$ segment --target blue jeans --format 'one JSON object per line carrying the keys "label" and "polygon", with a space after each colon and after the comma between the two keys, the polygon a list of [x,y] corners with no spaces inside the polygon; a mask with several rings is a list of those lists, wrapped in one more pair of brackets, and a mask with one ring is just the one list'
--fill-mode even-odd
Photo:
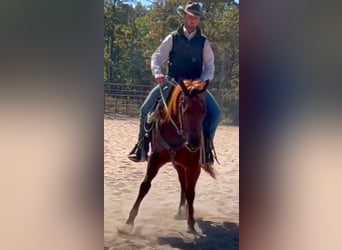
{"label": "blue jeans", "polygon": [[[219,123],[221,110],[211,93],[207,90],[205,96],[207,108],[207,113],[204,119],[203,125],[204,135],[205,136],[212,140],[214,139],[215,133]],[[146,119],[148,112],[150,112],[155,103],[156,99],[161,97],[160,92],[160,88],[157,84],[151,91],[145,100],[140,109],[140,119],[143,123]]]}

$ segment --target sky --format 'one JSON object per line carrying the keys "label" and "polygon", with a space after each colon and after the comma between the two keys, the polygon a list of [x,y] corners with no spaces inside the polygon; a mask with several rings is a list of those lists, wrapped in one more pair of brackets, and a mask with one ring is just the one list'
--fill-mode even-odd
{"label": "sky", "polygon": [[[134,0],[137,2],[141,2],[143,6],[144,5],[152,5],[150,4],[154,1],[152,0]],[[239,0],[235,0],[236,3],[239,3]]]}
{"label": "sky", "polygon": [[140,2],[144,5],[150,5],[152,1],[144,0],[137,0],[137,2]]}
{"label": "sky", "polygon": [[135,0],[135,2],[139,2],[143,4],[141,5],[151,5],[153,1],[154,0]]}

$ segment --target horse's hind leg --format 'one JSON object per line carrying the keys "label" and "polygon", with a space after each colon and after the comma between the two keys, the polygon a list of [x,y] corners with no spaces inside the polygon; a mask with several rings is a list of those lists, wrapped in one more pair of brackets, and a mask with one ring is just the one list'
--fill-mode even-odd
{"label": "horse's hind leg", "polygon": [[134,221],[138,213],[139,207],[143,199],[148,192],[151,186],[151,183],[153,179],[157,174],[160,167],[165,164],[165,161],[161,160],[158,154],[152,154],[148,162],[147,171],[144,179],[140,186],[139,193],[135,202],[129,214],[129,218],[127,219],[126,224],[133,225],[134,225]]}
{"label": "horse's hind leg", "polygon": [[180,203],[178,208],[178,212],[175,217],[177,219],[184,219],[185,217],[184,213],[182,211],[184,209],[185,205],[185,196],[186,186],[185,171],[183,167],[179,165],[175,165],[175,167],[177,171],[181,189],[180,194]]}
{"label": "horse's hind leg", "polygon": [[188,228],[191,232],[195,232],[194,223],[195,225],[194,215],[194,211],[193,204],[195,196],[195,188],[200,172],[200,166],[197,166],[192,168],[188,168],[186,171],[186,182],[187,182],[185,195],[188,205]]}

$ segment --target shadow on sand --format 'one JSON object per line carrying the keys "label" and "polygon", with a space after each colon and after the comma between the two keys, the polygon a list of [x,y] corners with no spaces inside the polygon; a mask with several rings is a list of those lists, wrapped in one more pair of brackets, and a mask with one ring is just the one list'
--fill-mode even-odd
{"label": "shadow on sand", "polygon": [[219,224],[211,221],[201,220],[197,220],[197,224],[202,231],[205,236],[194,239],[192,242],[186,241],[181,237],[158,237],[157,240],[160,245],[169,245],[177,248],[186,250],[199,249],[205,249],[218,250],[222,249],[229,250],[239,250],[239,227],[236,223],[224,222]]}

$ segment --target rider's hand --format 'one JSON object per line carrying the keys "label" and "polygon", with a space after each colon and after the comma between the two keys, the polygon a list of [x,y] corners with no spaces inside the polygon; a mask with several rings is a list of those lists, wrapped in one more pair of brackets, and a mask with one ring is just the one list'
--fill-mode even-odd
{"label": "rider's hand", "polygon": [[160,85],[164,84],[165,80],[165,76],[163,75],[156,75],[155,78],[156,83]]}

